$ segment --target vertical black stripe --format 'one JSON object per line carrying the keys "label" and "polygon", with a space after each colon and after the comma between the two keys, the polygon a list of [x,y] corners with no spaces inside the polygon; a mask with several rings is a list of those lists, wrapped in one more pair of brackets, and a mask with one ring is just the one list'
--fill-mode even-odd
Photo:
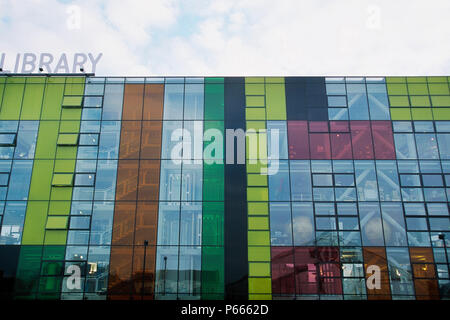
{"label": "vertical black stripe", "polygon": [[325,77],[286,77],[285,80],[286,102],[287,114],[287,120],[328,120],[328,104],[326,92]]}
{"label": "vertical black stripe", "polygon": [[[248,262],[247,239],[247,207],[246,184],[246,168],[245,164],[237,165],[237,145],[235,142],[235,159],[234,164],[225,164],[225,215],[224,219],[225,263],[225,299],[248,299]],[[245,130],[245,95],[244,78],[232,77],[234,78],[225,78],[225,94],[224,98],[225,112],[225,129],[241,129]]]}

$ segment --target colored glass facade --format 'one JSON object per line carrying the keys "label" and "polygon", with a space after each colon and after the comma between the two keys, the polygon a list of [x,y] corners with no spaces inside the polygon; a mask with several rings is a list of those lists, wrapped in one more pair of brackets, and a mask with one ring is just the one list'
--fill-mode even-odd
{"label": "colored glass facade", "polygon": [[[450,195],[450,77],[224,77],[111,78],[54,75],[49,77],[31,76],[0,76],[0,294],[2,299],[136,299],[370,299],[450,299],[449,257],[450,235],[449,199]],[[379,287],[371,286],[373,266],[378,267]]]}

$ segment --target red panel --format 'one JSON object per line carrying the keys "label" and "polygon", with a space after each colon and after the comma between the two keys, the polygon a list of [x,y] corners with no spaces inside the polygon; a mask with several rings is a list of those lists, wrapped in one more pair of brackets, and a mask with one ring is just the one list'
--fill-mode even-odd
{"label": "red panel", "polygon": [[289,152],[289,159],[310,159],[309,150],[308,132],[308,128],[307,121],[288,121],[288,130]]}
{"label": "red panel", "polygon": [[275,294],[294,294],[295,290],[294,265],[294,252],[293,248],[289,247],[272,247],[272,292]]}
{"label": "red panel", "polygon": [[349,133],[331,133],[330,135],[332,154],[332,159],[336,160],[345,159],[352,159],[353,157],[352,153],[351,138]]}
{"label": "red panel", "polygon": [[374,159],[372,140],[370,125],[370,121],[350,121],[353,150],[354,159]]}
{"label": "red panel", "polygon": [[331,159],[331,151],[329,135],[328,133],[310,133],[309,136],[310,141],[310,145],[311,159]]}
{"label": "red panel", "polygon": [[393,134],[391,125],[390,121],[372,121],[372,133],[374,142],[375,158],[378,159],[395,159],[395,150],[393,138]]}
{"label": "red panel", "polygon": [[296,247],[295,250],[295,271],[296,293],[299,294],[318,294],[318,274],[317,276],[315,253],[316,249],[313,247]]}

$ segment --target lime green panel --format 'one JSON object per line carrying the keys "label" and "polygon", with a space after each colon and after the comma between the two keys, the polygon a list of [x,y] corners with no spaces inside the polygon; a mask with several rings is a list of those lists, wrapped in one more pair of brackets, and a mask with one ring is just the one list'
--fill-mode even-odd
{"label": "lime green panel", "polygon": [[35,155],[35,159],[51,159],[55,157],[59,123],[58,121],[41,121],[40,123],[37,141],[36,151]]}
{"label": "lime green panel", "polygon": [[22,106],[21,117],[20,115],[21,120],[39,120],[40,118],[42,103],[44,94],[45,84],[27,84],[25,88],[24,97]]}
{"label": "lime green panel", "polygon": [[249,295],[248,299],[253,301],[256,300],[272,300],[272,295],[270,294],[249,294]]}
{"label": "lime green panel", "polygon": [[388,94],[391,95],[408,95],[408,93],[406,83],[405,84],[395,83],[388,83],[387,86]]}
{"label": "lime green panel", "polygon": [[245,86],[245,94],[248,95],[264,95],[265,93],[265,86],[263,83],[259,84],[255,83],[246,83]]}
{"label": "lime green panel", "polygon": [[271,260],[271,257],[270,246],[264,246],[266,247],[260,246],[249,246],[248,249],[248,261],[257,262],[267,262]]}
{"label": "lime green panel", "polygon": [[404,77],[386,77],[386,82],[389,83],[404,83],[406,82],[406,78]]}
{"label": "lime green panel", "polygon": [[18,77],[12,76],[14,77],[8,77],[6,81],[7,84],[11,84],[12,83],[16,84],[21,83],[25,83],[27,78],[25,77]]}
{"label": "lime green panel", "polygon": [[67,160],[63,159],[59,159],[55,161],[54,173],[63,173],[74,172],[75,170],[76,160],[74,159]]}
{"label": "lime green panel", "polygon": [[83,100],[83,96],[64,96],[63,99],[62,105],[63,107],[76,108],[81,108]]}
{"label": "lime green panel", "polygon": [[427,86],[429,86],[430,95],[448,95],[450,94],[449,89],[449,87],[447,83],[431,83]]}
{"label": "lime green panel", "polygon": [[82,109],[66,108],[65,107],[62,111],[61,116],[61,120],[77,120],[81,119]]}
{"label": "lime green panel", "polygon": [[425,83],[427,82],[426,77],[407,77],[407,82],[410,83]]}
{"label": "lime green panel", "polygon": [[31,182],[30,186],[29,199],[32,200],[49,200],[50,196],[50,192],[51,184],[54,162],[54,160],[35,160],[33,166],[33,170]]}
{"label": "lime green panel", "polygon": [[46,120],[59,120],[60,118],[61,108],[63,96],[64,88],[64,84],[55,84],[49,83],[51,84],[47,84],[44,96],[44,100],[42,110],[41,119]]}
{"label": "lime green panel", "polygon": [[77,147],[75,146],[61,146],[57,148],[56,158],[59,159],[76,159],[77,151]]}
{"label": "lime green panel", "polygon": [[70,214],[71,206],[71,201],[51,201],[50,204],[48,212],[49,215],[68,215]]}
{"label": "lime green panel", "polygon": [[64,84],[66,80],[66,78],[65,77],[57,76],[52,76],[48,78],[48,83],[55,84]]}
{"label": "lime green panel", "polygon": [[411,120],[411,115],[410,108],[390,108],[391,116],[391,120]]}
{"label": "lime green panel", "polygon": [[264,108],[246,108],[245,112],[246,114],[246,120],[265,120],[266,118],[266,109]]}
{"label": "lime green panel", "polygon": [[440,83],[447,82],[447,81],[446,77],[439,76],[441,77],[427,77],[427,81],[430,83]]}
{"label": "lime green panel", "polygon": [[434,120],[450,120],[450,108],[432,108]]}
{"label": "lime green panel", "polygon": [[264,77],[246,77],[245,80],[245,84],[254,83],[264,83]]}
{"label": "lime green panel", "polygon": [[249,107],[264,107],[265,105],[265,97],[263,96],[246,96],[246,106]]}
{"label": "lime green panel", "polygon": [[253,130],[257,131],[261,130],[266,129],[266,122],[264,121],[246,121],[246,129],[249,130]]}
{"label": "lime green panel", "polygon": [[53,177],[52,182],[52,186],[72,186],[73,182],[73,179],[74,175],[72,174],[54,174]]}
{"label": "lime green panel", "polygon": [[267,167],[268,169],[267,163],[261,163],[259,160],[258,162],[254,164],[252,163],[247,163],[246,165],[247,173],[256,173],[260,174],[264,172],[267,172]]}
{"label": "lime green panel", "polygon": [[47,77],[42,76],[40,77],[27,77],[26,82],[26,84],[45,84],[47,81]]}
{"label": "lime green panel", "polygon": [[46,227],[46,229],[67,229],[68,225],[68,217],[66,216],[49,216],[47,220]]}
{"label": "lime green panel", "polygon": [[57,144],[60,145],[77,145],[78,143],[78,134],[60,134],[58,137]]}
{"label": "lime green panel", "polygon": [[67,231],[65,230],[47,230],[45,234],[45,245],[65,245],[66,243],[67,235]]}
{"label": "lime green panel", "polygon": [[432,109],[430,108],[411,108],[412,118],[412,120],[433,120]]}
{"label": "lime green panel", "polygon": [[279,84],[266,84],[266,100],[267,120],[286,120],[286,101],[285,86],[283,82]]}
{"label": "lime green panel", "polygon": [[24,89],[25,85],[23,84],[8,84],[5,88],[3,98],[3,100],[0,112],[0,120],[19,120],[20,115]]}
{"label": "lime green panel", "polygon": [[22,245],[36,245],[43,244],[44,240],[46,220],[47,219],[48,201],[28,201],[24,226],[22,238]]}
{"label": "lime green panel", "polygon": [[408,91],[410,95],[427,95],[429,94],[427,84],[425,83],[412,83],[414,84],[409,83],[408,86]]}
{"label": "lime green panel", "polygon": [[248,229],[251,230],[269,230],[269,221],[268,217],[257,217],[253,216],[248,218]]}
{"label": "lime green panel", "polygon": [[431,96],[432,106],[435,107],[450,107],[450,96]]}
{"label": "lime green panel", "polygon": [[270,277],[271,275],[271,267],[270,263],[261,263],[255,262],[257,263],[249,263],[249,277]]}
{"label": "lime green panel", "polygon": [[80,128],[80,121],[61,121],[59,133],[78,133]]}
{"label": "lime green panel", "polygon": [[429,96],[410,96],[411,106],[414,107],[430,107],[431,105],[430,101]]}
{"label": "lime green panel", "polygon": [[248,182],[248,186],[267,186],[267,177],[266,175],[254,174],[248,174],[247,177]]}
{"label": "lime green panel", "polygon": [[391,108],[392,107],[409,107],[409,101],[408,96],[389,96],[389,100]]}
{"label": "lime green panel", "polygon": [[248,187],[247,190],[247,200],[250,201],[268,201],[268,188],[266,187]]}
{"label": "lime green panel", "polygon": [[57,200],[55,201],[66,200],[71,200],[73,187],[65,187],[57,186],[59,187],[54,187],[52,188],[50,200],[52,201]]}
{"label": "lime green panel", "polygon": [[268,231],[248,231],[248,244],[249,246],[256,245],[269,246],[270,244],[270,232]]}
{"label": "lime green panel", "polygon": [[266,83],[280,83],[284,84],[285,80],[284,77],[266,77],[265,80]]}
{"label": "lime green panel", "polygon": [[269,277],[267,278],[249,278],[248,280],[249,294],[258,293],[271,293],[271,278]]}
{"label": "lime green panel", "polygon": [[248,202],[248,214],[251,215],[268,215],[269,211],[267,202]]}

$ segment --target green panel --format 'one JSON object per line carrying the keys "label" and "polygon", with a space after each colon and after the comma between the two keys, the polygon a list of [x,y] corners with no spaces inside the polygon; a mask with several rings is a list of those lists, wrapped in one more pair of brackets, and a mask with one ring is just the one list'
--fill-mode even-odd
{"label": "green panel", "polygon": [[30,245],[43,244],[44,240],[45,228],[47,216],[48,205],[48,201],[28,201],[26,213],[26,217],[24,227],[22,239],[22,245]]}
{"label": "green panel", "polygon": [[223,247],[216,247],[202,246],[202,261],[201,284],[202,300],[218,299],[224,299],[224,251]]}
{"label": "green panel", "polygon": [[407,77],[407,82],[410,83],[425,83],[427,82],[426,77]]}
{"label": "green panel", "polygon": [[430,101],[429,96],[410,96],[411,106],[414,107],[430,107],[431,105]]}
{"label": "green panel", "polygon": [[202,244],[210,246],[223,246],[224,242],[224,202],[203,202],[202,228]]}
{"label": "green panel", "polygon": [[248,244],[249,246],[256,245],[269,246],[270,244],[270,232],[268,231],[248,231]]}
{"label": "green panel", "polygon": [[248,205],[248,214],[251,215],[268,215],[269,211],[267,202],[249,202]]}
{"label": "green panel", "polygon": [[432,109],[430,108],[411,108],[412,118],[414,120],[433,120]]}
{"label": "green panel", "polygon": [[[57,276],[62,274],[64,267],[64,262],[50,261],[43,261],[42,264],[41,271],[41,275],[48,276]],[[49,247],[50,246],[45,246],[45,248]]]}
{"label": "green panel", "polygon": [[51,196],[50,200],[52,201],[57,200],[55,201],[66,200],[71,200],[72,190],[74,188],[70,187],[63,187],[59,186],[57,187],[53,187],[51,192]]}
{"label": "green panel", "polygon": [[63,245],[66,243],[67,235],[67,231],[65,230],[47,230],[45,234],[45,245]]}
{"label": "green panel", "polygon": [[204,164],[203,167],[203,201],[224,201],[224,164]]}
{"label": "green panel", "polygon": [[449,87],[447,83],[431,83],[427,86],[429,86],[430,95],[448,95],[450,94],[449,89]]}
{"label": "green panel", "polygon": [[21,83],[25,83],[27,78],[25,77],[8,77],[6,81],[7,84],[11,84],[12,83],[16,84]]}
{"label": "green panel", "polygon": [[249,294],[254,293],[271,293],[271,278],[249,278],[248,285],[249,283]]}
{"label": "green panel", "polygon": [[59,132],[62,133],[78,133],[80,128],[80,121],[61,121],[60,126]]}
{"label": "green panel", "polygon": [[224,82],[224,78],[222,77],[208,77],[204,79],[205,84],[223,84]]}
{"label": "green panel", "polygon": [[248,174],[247,177],[248,182],[248,186],[267,186],[267,177],[266,175],[254,174]]}
{"label": "green panel", "polygon": [[285,87],[284,82],[280,84],[266,84],[266,102],[267,120],[286,120],[286,100]]}
{"label": "green panel", "polygon": [[67,201],[51,201],[50,204],[48,211],[48,215],[68,215],[70,214],[71,206],[71,201],[69,200]]}
{"label": "green panel", "polygon": [[61,106],[63,97],[64,89],[64,84],[55,84],[51,83],[47,84],[44,96],[44,100],[42,110],[41,119],[46,120],[60,120]]}
{"label": "green panel", "polygon": [[52,186],[72,186],[73,182],[73,179],[74,175],[72,174],[54,174],[52,181]]}
{"label": "green panel", "polygon": [[272,295],[270,294],[249,294],[249,300],[272,300]]}
{"label": "green panel", "polygon": [[20,115],[24,89],[25,85],[23,84],[8,84],[5,88],[3,96],[3,100],[0,111],[0,120],[19,120]]}
{"label": "green panel", "polygon": [[283,77],[266,77],[265,80],[266,84],[269,83],[280,83],[284,84],[285,80],[285,78]]}
{"label": "green panel", "polygon": [[33,170],[31,182],[30,186],[29,199],[32,200],[48,200],[50,197],[51,184],[54,162],[54,160],[35,160],[33,164]]}
{"label": "green panel", "polygon": [[411,120],[411,115],[410,108],[390,108],[391,116],[391,120]]}
{"label": "green panel", "polygon": [[43,251],[42,260],[65,260],[65,253],[66,247],[64,246],[44,246]]}
{"label": "green panel", "polygon": [[245,83],[246,85],[252,83],[260,83],[264,84],[265,80],[264,77],[246,77],[245,79]]}
{"label": "green panel", "polygon": [[62,173],[73,172],[75,171],[76,161],[75,159],[67,160],[59,159],[55,161],[54,173]]}
{"label": "green panel", "polygon": [[251,230],[269,230],[269,221],[268,217],[250,216],[248,219],[248,229]]}
{"label": "green panel", "polygon": [[253,263],[249,263],[249,276],[252,277],[270,277],[271,275],[271,270],[270,263],[261,263],[255,262],[257,263],[251,262]]}
{"label": "green panel", "polygon": [[391,84],[393,83],[388,83],[387,86],[388,94],[391,95],[408,95],[408,93],[406,83],[404,84],[397,83]]}
{"label": "green panel", "polygon": [[72,108],[68,109],[69,108],[64,108],[62,111],[61,116],[61,120],[77,120],[81,119],[82,110],[81,108],[77,109]]}
{"label": "green panel", "polygon": [[430,83],[438,83],[447,82],[447,81],[446,77],[438,76],[439,77],[432,76],[434,77],[427,77],[427,81]]}
{"label": "green panel", "polygon": [[216,84],[205,83],[204,90],[204,100],[205,98],[204,105],[205,103],[204,110],[204,120],[224,120],[224,83]]}
{"label": "green panel", "polygon": [[58,133],[59,121],[41,121],[40,123],[38,135],[36,148],[35,159],[51,159],[55,158]]}
{"label": "green panel", "polygon": [[450,120],[450,108],[432,108],[434,120]]}
{"label": "green panel", "polygon": [[267,262],[271,260],[270,246],[264,246],[266,247],[260,246],[249,246],[248,249],[248,260],[254,262],[259,262],[257,261],[263,262]]}
{"label": "green panel", "polygon": [[264,121],[246,121],[246,129],[249,130],[253,130],[257,131],[266,129],[266,122]]}
{"label": "green panel", "polygon": [[26,82],[26,84],[45,84],[47,81],[47,77],[41,76],[43,77],[36,77],[32,76],[34,77],[27,77]]}
{"label": "green panel", "polygon": [[389,100],[391,108],[392,107],[409,107],[409,101],[408,96],[389,96]]}
{"label": "green panel", "polygon": [[389,83],[404,83],[406,82],[406,78],[404,77],[386,77],[386,82]]}
{"label": "green panel", "polygon": [[38,299],[47,300],[55,300],[60,298],[60,293],[59,291],[62,285],[62,281],[63,277],[42,277],[40,278],[39,289],[39,294]]}
{"label": "green panel", "polygon": [[58,137],[57,144],[60,145],[77,145],[78,143],[78,134],[60,134]]}
{"label": "green panel", "polygon": [[77,153],[77,147],[75,146],[61,146],[57,148],[56,158],[59,159],[76,159]]}
{"label": "green panel", "polygon": [[431,96],[432,106],[435,107],[450,107],[450,96]]}
{"label": "green panel", "polygon": [[248,201],[268,201],[268,188],[266,187],[248,187],[247,190],[247,197]]}
{"label": "green panel", "polygon": [[63,99],[62,105],[63,107],[76,108],[82,108],[83,96],[64,96]]}
{"label": "green panel", "polygon": [[15,292],[16,298],[21,299],[33,299],[38,290],[39,279],[40,271],[40,264],[42,252],[42,246],[30,246],[22,245],[20,251],[19,261],[17,269],[15,285]]}
{"label": "green panel", "polygon": [[47,222],[46,225],[46,229],[67,229],[68,225],[68,217],[66,216],[48,216]]}
{"label": "green panel", "polygon": [[260,174],[263,172],[267,172],[267,167],[268,169],[267,163],[262,163],[259,161],[256,163],[247,163],[246,165],[247,173],[256,173]]}
{"label": "green panel", "polygon": [[42,103],[44,94],[45,84],[27,84],[25,88],[24,97],[22,106],[21,117],[20,115],[21,120],[39,120],[40,118]]}
{"label": "green panel", "polygon": [[408,91],[410,95],[427,95],[429,94],[428,89],[428,87],[426,83],[409,83],[408,86]]}

